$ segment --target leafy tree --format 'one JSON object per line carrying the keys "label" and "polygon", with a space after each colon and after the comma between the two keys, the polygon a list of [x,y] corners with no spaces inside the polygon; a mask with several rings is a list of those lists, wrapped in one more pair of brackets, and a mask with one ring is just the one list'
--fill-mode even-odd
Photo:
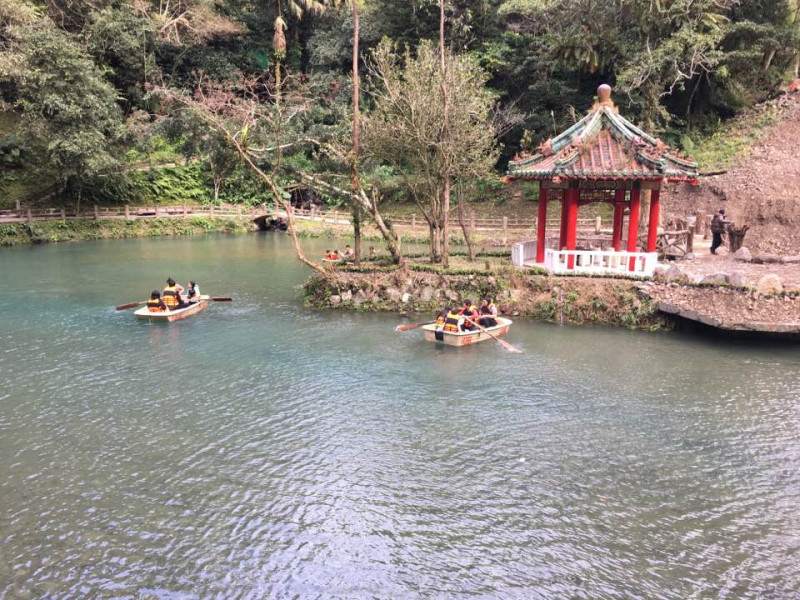
{"label": "leafy tree", "polygon": [[427,41],[419,45],[414,56],[408,48],[399,56],[392,44],[385,41],[373,53],[370,69],[371,93],[375,108],[364,120],[363,143],[365,156],[380,163],[390,165],[402,175],[404,183],[409,187],[429,226],[432,262],[448,261],[443,237],[447,212],[444,190],[449,177],[480,177],[489,175],[497,157],[497,148],[491,114],[494,99],[485,86],[487,76],[471,58],[446,51],[445,85],[443,86],[440,57],[436,47]]}
{"label": "leafy tree", "polygon": [[86,182],[114,170],[117,164],[122,121],[115,91],[91,58],[70,35],[58,29],[46,18],[34,18],[17,29],[4,31],[4,58],[0,63],[0,83],[4,98],[21,116],[21,130],[29,156],[39,156],[39,168],[56,174],[66,189],[79,200]]}

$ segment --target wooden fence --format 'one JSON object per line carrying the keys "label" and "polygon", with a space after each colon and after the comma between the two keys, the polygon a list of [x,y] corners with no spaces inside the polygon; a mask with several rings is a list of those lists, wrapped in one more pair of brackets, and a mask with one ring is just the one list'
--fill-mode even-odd
{"label": "wooden fence", "polygon": [[[79,220],[100,219],[179,218],[202,217],[236,217],[253,219],[266,216],[285,217],[285,212],[272,210],[266,205],[246,208],[238,205],[204,206],[142,206],[104,207],[92,206],[78,212],[74,207],[24,208],[0,211],[0,223]],[[464,221],[472,231],[513,231],[536,230],[537,218],[503,217],[479,217],[471,213]],[[293,216],[299,220],[308,220],[341,225],[349,225],[349,210],[335,210],[323,211],[312,209],[293,209]],[[384,217],[400,228],[416,230],[426,230],[428,226],[424,218],[415,214],[392,215],[387,213]],[[578,220],[578,229],[601,231],[603,224],[600,217]],[[559,220],[548,218],[547,227],[550,232],[559,230]],[[452,217],[449,224],[454,230],[460,228],[458,217]]]}

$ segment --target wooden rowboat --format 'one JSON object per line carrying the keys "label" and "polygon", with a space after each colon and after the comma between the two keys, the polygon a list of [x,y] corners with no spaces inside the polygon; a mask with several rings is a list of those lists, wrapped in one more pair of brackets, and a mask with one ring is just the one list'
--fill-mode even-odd
{"label": "wooden rowboat", "polygon": [[184,319],[207,308],[209,301],[209,295],[201,295],[199,302],[193,303],[186,307],[172,311],[154,312],[150,312],[146,306],[138,310],[134,313],[138,319],[145,319],[154,322],[160,321],[163,322],[170,322]]}
{"label": "wooden rowboat", "polygon": [[[437,341],[435,327],[432,323],[422,327],[424,338],[427,341],[454,346],[465,346],[493,339],[485,332],[480,330],[460,332],[441,332],[443,339]],[[513,322],[509,319],[502,317],[497,317],[498,325],[484,329],[496,336],[501,336],[506,334]]]}

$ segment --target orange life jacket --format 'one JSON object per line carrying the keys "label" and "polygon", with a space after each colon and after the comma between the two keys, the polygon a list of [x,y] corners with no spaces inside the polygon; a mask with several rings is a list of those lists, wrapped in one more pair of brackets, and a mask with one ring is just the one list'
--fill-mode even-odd
{"label": "orange life jacket", "polygon": [[166,310],[166,306],[161,299],[152,299],[152,298],[147,301],[147,307],[150,312],[162,312]]}
{"label": "orange life jacket", "polygon": [[443,329],[445,331],[458,333],[459,329],[458,325],[459,321],[459,315],[450,311],[447,315]]}
{"label": "orange life jacket", "polygon": [[178,294],[177,286],[167,286],[162,293],[163,302],[169,310],[173,310],[180,305]]}

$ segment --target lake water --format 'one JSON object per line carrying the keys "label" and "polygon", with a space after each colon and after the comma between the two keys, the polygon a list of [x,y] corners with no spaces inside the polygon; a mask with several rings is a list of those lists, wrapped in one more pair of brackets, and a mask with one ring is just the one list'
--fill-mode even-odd
{"label": "lake water", "polygon": [[[0,250],[0,598],[10,598],[707,598],[799,598],[800,585],[800,347],[738,344],[679,335],[517,322],[507,338],[525,352],[514,356],[492,342],[459,349],[426,344],[418,332],[394,333],[399,315],[313,311],[302,306],[298,289],[308,272],[295,262],[285,235],[111,241]],[[198,280],[204,293],[235,297],[181,323],[150,324],[112,306],[141,299],[170,277]],[[326,242],[308,241],[309,255],[321,252]]]}

